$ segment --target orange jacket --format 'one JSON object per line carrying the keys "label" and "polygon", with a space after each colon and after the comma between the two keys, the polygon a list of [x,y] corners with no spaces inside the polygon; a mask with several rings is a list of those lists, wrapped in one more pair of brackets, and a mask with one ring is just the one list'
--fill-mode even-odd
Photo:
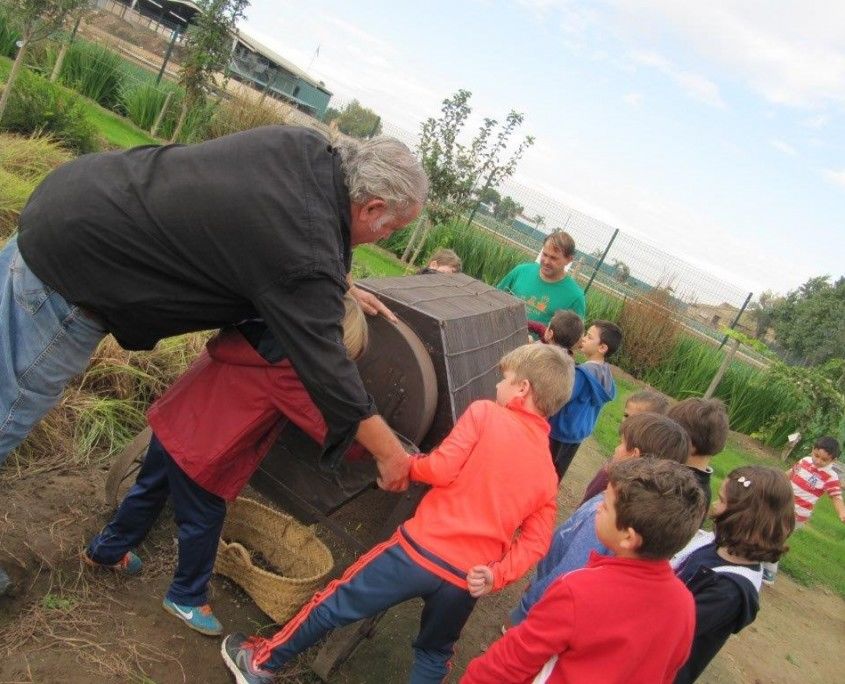
{"label": "orange jacket", "polygon": [[407,553],[418,563],[440,577],[466,589],[465,573],[474,565],[489,565],[493,571],[494,589],[499,589],[521,577],[549,548],[556,508],[557,480],[548,445],[549,426],[546,419],[523,408],[520,400],[514,400],[506,408],[486,400],[479,400],[470,405],[441,444],[428,455],[412,458],[411,479],[433,486],[421,501],[415,515],[401,527],[415,544],[463,573],[462,578],[433,562],[400,535],[400,542]]}

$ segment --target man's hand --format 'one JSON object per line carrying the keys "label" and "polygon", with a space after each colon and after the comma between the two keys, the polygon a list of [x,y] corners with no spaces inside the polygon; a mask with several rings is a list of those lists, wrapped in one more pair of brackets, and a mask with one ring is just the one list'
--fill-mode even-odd
{"label": "man's hand", "polygon": [[398,320],[391,310],[373,294],[365,291],[351,284],[348,293],[357,300],[365,314],[370,315],[382,315],[390,321],[394,323],[398,323]]}
{"label": "man's hand", "polygon": [[478,565],[471,568],[466,577],[469,594],[475,599],[491,592],[493,588],[493,573],[490,567],[483,565]]}
{"label": "man's hand", "polygon": [[408,488],[409,482],[409,473],[411,461],[409,456],[398,456],[385,461],[376,461],[380,475],[377,481],[378,486],[385,491],[396,492],[403,491]]}

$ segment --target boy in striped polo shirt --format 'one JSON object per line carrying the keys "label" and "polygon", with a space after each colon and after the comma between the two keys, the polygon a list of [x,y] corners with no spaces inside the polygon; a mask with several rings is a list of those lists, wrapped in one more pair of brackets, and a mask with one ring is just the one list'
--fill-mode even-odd
{"label": "boy in striped polo shirt", "polygon": [[[795,506],[796,530],[808,521],[819,498],[826,493],[831,499],[835,510],[841,521],[845,524],[845,504],[843,500],[840,480],[832,465],[834,461],[840,454],[840,446],[836,438],[825,436],[816,440],[811,455],[801,459],[787,471],[792,485]],[[769,585],[773,584],[777,569],[777,564],[763,563],[763,581]]]}

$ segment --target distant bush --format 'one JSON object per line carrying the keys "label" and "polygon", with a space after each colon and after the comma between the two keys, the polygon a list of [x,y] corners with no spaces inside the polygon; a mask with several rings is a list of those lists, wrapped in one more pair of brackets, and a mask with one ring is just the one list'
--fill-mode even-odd
{"label": "distant bush", "polygon": [[60,82],[107,108],[112,109],[118,104],[124,75],[123,68],[123,61],[119,55],[105,47],[83,41],[77,41],[70,46],[65,56],[59,76]]}
{"label": "distant bush", "polygon": [[84,108],[78,97],[66,91],[62,88],[26,70],[21,70],[13,87],[2,122],[2,129],[23,134],[48,134],[65,146],[79,153],[86,153],[96,150],[95,128],[86,119]]}

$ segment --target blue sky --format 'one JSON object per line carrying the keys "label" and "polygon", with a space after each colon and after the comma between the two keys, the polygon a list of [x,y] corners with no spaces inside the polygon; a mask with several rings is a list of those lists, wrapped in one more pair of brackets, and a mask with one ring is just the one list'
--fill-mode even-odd
{"label": "blue sky", "polygon": [[[510,108],[526,113],[525,131],[538,138],[518,169],[516,180],[593,217],[692,262],[707,273],[735,284],[739,291],[787,291],[814,275],[845,273],[845,2],[814,0],[802,2],[758,1],[691,3],[669,0],[582,2],[570,0],[384,2],[317,0],[254,0],[247,12],[246,29],[319,79],[343,101],[355,97],[396,125],[416,133],[421,120],[438,112],[441,100],[461,87],[472,91],[475,115],[502,118]],[[575,235],[580,245],[592,248],[602,236]],[[619,251],[629,264],[638,257]]]}

